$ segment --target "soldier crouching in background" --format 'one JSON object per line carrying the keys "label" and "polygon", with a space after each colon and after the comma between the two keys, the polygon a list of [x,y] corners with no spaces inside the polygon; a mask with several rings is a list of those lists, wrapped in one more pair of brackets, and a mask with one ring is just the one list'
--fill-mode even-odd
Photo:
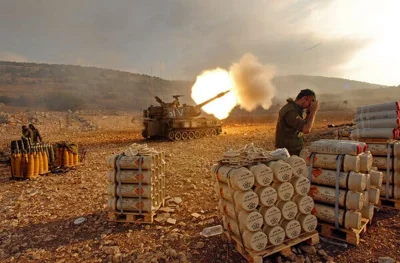
{"label": "soldier crouching in background", "polygon": [[38,129],[35,128],[33,124],[29,124],[29,128],[32,132],[33,134],[32,138],[32,142],[35,143],[42,142],[42,138],[38,130]]}
{"label": "soldier crouching in background", "polygon": [[33,131],[30,129],[25,125],[23,125],[22,128],[22,134],[21,138],[23,142],[25,148],[28,148],[29,146],[33,141]]}

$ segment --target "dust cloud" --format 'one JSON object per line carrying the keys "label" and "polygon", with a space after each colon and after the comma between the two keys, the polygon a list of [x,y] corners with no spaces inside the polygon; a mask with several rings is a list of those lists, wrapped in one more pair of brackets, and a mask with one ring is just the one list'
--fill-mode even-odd
{"label": "dust cloud", "polygon": [[267,110],[272,104],[272,100],[276,93],[275,87],[272,83],[272,80],[275,74],[275,67],[271,65],[264,65],[259,62],[258,58],[249,53],[244,55],[243,55],[239,62],[232,65],[230,69],[230,74],[234,84],[234,91],[236,94],[237,103],[243,108],[248,111],[252,111],[259,106]]}

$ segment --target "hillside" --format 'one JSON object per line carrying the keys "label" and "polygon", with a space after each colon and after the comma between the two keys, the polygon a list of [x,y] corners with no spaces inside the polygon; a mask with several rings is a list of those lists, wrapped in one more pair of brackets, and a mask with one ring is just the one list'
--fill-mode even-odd
{"label": "hillside", "polygon": [[[133,111],[138,111],[156,103],[153,96],[157,96],[166,101],[171,100],[174,94],[183,94],[182,103],[194,103],[190,97],[192,82],[188,81],[171,81],[145,75],[100,68],[68,65],[61,65],[11,62],[0,62],[0,102],[11,108],[20,109],[26,108],[38,110],[97,109],[111,109]],[[273,81],[277,89],[277,96],[274,106],[271,110],[275,111],[283,103],[286,97],[295,96],[300,89],[310,88],[316,91],[320,100],[330,109],[337,107],[353,107],[361,104],[370,103],[371,98],[378,102],[393,98],[394,93],[399,87],[387,88],[381,85],[343,79],[314,76],[306,76],[297,75],[293,76],[277,76]]]}

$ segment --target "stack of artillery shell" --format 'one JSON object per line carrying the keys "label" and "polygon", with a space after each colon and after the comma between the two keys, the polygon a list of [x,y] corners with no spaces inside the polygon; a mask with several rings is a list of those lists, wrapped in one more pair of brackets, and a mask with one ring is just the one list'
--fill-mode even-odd
{"label": "stack of artillery shell", "polygon": [[[338,222],[341,228],[353,229],[361,229],[361,219],[364,218],[371,220],[373,216],[374,206],[379,200],[379,188],[382,182],[381,174],[375,173],[369,174],[372,166],[372,156],[370,152],[364,152],[367,148],[365,143],[353,141],[322,140],[311,143],[310,147],[302,150],[300,156],[310,165],[311,154],[315,152],[312,170],[310,175],[311,181],[310,195],[316,202],[313,213],[319,220],[333,224],[335,223],[336,181],[337,179],[339,184],[338,203],[339,207]],[[340,167],[340,172],[338,178],[336,175],[337,161],[338,155],[344,155]]]}
{"label": "stack of artillery shell", "polygon": [[389,102],[387,103],[368,105],[362,106],[357,108],[356,121],[357,129],[353,130],[351,134],[352,138],[372,138],[395,139],[400,139],[400,102]]}
{"label": "stack of artillery shell", "polygon": [[[400,139],[400,102],[388,102],[388,103],[360,106],[357,110],[356,120],[357,122],[357,129],[355,132],[355,138],[367,138],[371,141],[379,141],[376,139]],[[388,141],[381,143],[369,143],[368,147],[374,157],[373,166],[383,174],[383,184],[380,188],[380,194],[383,198],[390,199],[400,199],[400,180],[399,176],[400,170],[400,143],[395,141],[388,140]]]}
{"label": "stack of artillery shell", "polygon": [[49,173],[49,166],[54,155],[52,151],[51,145],[47,143],[43,143],[31,144],[26,145],[20,140],[15,141],[11,141],[11,174],[13,178],[36,179],[39,175],[43,175]]}
{"label": "stack of artillery shell", "polygon": [[260,162],[240,167],[233,167],[228,164],[215,164],[211,170],[217,180],[216,191],[220,198],[219,207],[223,217],[224,228],[243,242],[246,248],[253,251],[261,251],[269,245],[278,245],[286,240],[298,237],[301,233],[314,231],[317,226],[317,218],[311,214],[314,204],[313,200],[308,194],[311,184],[306,176],[306,162],[298,156],[291,156],[284,159],[264,163]]}
{"label": "stack of artillery shell", "polygon": [[[380,195],[382,198],[393,199],[400,199],[400,141],[392,141],[385,144],[374,144],[372,143],[368,144],[369,149],[374,157],[373,164],[374,169],[379,171],[371,171],[375,173],[382,172],[383,183],[380,189]],[[388,192],[388,195],[385,194]]]}
{"label": "stack of artillery shell", "polygon": [[107,158],[107,166],[111,169],[107,172],[108,190],[108,206],[111,211],[123,213],[129,213],[148,214],[156,210],[161,206],[165,199],[165,153],[156,151],[152,149],[145,148],[138,151],[126,151],[122,154],[118,155],[112,155]]}
{"label": "stack of artillery shell", "polygon": [[59,142],[54,145],[55,158],[55,162],[54,163],[56,167],[62,166],[65,167],[70,167],[75,166],[79,164],[79,158],[78,147],[76,144],[67,142]]}

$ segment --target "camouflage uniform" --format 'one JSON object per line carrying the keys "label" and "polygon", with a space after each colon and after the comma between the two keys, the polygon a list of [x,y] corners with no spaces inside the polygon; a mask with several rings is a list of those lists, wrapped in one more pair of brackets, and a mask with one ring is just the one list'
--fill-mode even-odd
{"label": "camouflage uniform", "polygon": [[26,128],[26,129],[22,131],[22,136],[26,138],[26,139],[30,139],[31,143],[32,142],[34,138],[34,134],[32,130],[28,128]]}
{"label": "camouflage uniform", "polygon": [[31,129],[27,128],[26,128],[22,130],[22,134],[21,138],[23,142],[25,148],[27,149],[32,142],[33,144],[33,131]]}
{"label": "camouflage uniform", "polygon": [[37,143],[38,142],[38,138],[41,143],[42,139],[38,130],[36,129],[32,131],[33,135],[33,143]]}
{"label": "camouflage uniform", "polygon": [[291,155],[299,155],[300,151],[302,150],[304,145],[303,130],[306,121],[303,116],[303,109],[294,102],[293,99],[287,99],[287,104],[282,107],[279,112],[278,122],[276,127],[275,146],[277,148],[286,148]]}

